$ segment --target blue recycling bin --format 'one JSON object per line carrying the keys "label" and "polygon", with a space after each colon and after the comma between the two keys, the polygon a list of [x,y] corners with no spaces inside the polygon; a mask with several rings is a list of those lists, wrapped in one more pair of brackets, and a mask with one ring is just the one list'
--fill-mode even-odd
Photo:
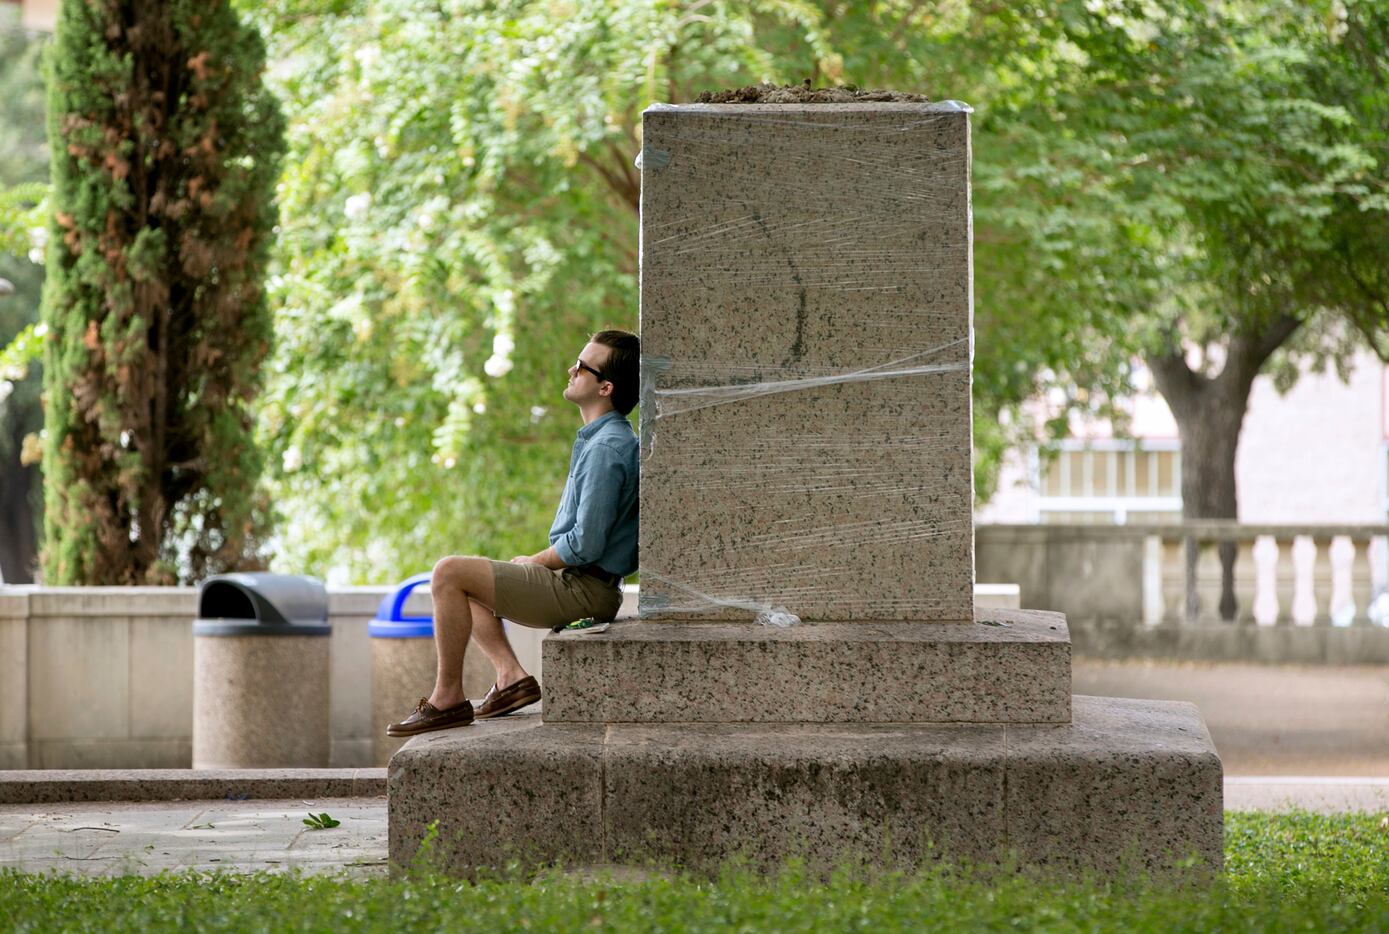
{"label": "blue recycling bin", "polygon": [[405,606],[412,592],[421,585],[429,585],[432,576],[429,572],[412,576],[398,586],[395,591],[383,598],[378,607],[376,615],[369,624],[369,634],[372,638],[395,639],[433,638],[433,615],[405,615]]}

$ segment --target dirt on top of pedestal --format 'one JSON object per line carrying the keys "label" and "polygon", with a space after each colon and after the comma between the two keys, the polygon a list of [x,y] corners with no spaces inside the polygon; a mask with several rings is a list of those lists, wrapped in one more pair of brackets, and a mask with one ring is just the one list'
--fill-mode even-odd
{"label": "dirt on top of pedestal", "polygon": [[880,89],[862,89],[852,85],[836,87],[813,88],[808,79],[804,84],[781,86],[762,84],[718,91],[704,91],[698,97],[696,102],[710,104],[761,103],[780,104],[831,104],[877,102],[899,102],[930,103],[930,98],[922,94]]}

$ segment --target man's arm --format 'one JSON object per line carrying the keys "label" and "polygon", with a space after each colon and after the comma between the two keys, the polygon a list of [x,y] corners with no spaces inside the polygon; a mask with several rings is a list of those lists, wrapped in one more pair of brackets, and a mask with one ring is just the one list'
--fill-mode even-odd
{"label": "man's arm", "polygon": [[625,481],[628,468],[618,451],[606,443],[595,441],[587,446],[575,467],[576,494],[577,498],[574,525],[552,542],[551,552],[558,563],[547,567],[583,566],[596,563],[605,551],[608,537],[617,518],[618,500]]}
{"label": "man's arm", "polygon": [[546,549],[533,555],[526,555],[514,557],[510,562],[521,564],[539,564],[551,570],[559,570],[569,566],[559,557],[553,547],[547,547]]}

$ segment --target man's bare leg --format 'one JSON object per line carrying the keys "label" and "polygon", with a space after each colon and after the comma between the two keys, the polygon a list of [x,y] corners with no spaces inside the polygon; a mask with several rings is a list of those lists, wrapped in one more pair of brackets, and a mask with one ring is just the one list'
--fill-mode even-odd
{"label": "man's bare leg", "polygon": [[434,604],[434,634],[437,656],[436,685],[427,701],[437,709],[446,710],[460,704],[465,698],[462,686],[462,675],[466,649],[473,627],[473,615],[470,602],[473,598],[490,607],[496,598],[490,561],[482,558],[450,556],[437,561],[432,573],[431,588]]}
{"label": "man's bare leg", "polygon": [[492,664],[496,672],[496,687],[500,691],[526,677],[527,673],[520,664],[506,635],[503,622],[491,609],[474,599],[472,603],[472,636]]}

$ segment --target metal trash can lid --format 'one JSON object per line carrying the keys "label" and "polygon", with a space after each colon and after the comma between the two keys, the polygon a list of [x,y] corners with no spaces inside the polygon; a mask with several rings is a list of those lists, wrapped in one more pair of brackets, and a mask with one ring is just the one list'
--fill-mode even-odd
{"label": "metal trash can lid", "polygon": [[321,582],[307,577],[256,572],[219,575],[204,580],[199,591],[199,617],[193,624],[194,636],[254,635],[259,636],[329,636],[327,591]]}
{"label": "metal trash can lid", "polygon": [[428,584],[432,577],[432,573],[423,573],[411,577],[401,583],[393,593],[387,595],[381,602],[375,617],[369,624],[369,636],[375,638],[432,638],[434,633],[433,617],[429,615],[419,616],[404,616],[404,606],[411,593],[422,584]]}

